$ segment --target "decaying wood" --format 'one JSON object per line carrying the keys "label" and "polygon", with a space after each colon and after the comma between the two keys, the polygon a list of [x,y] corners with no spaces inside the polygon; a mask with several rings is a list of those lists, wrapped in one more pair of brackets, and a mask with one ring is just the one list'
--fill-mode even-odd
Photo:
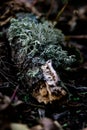
{"label": "decaying wood", "polygon": [[53,69],[52,65],[52,61],[50,60],[48,60],[45,65],[42,65],[41,68],[43,72],[44,78],[49,86],[50,85],[56,86],[56,84],[59,80],[60,82],[60,79],[57,74],[55,70]]}
{"label": "decaying wood", "polygon": [[58,85],[58,83],[60,80],[60,79],[56,72],[52,66],[52,62],[53,61],[49,60],[45,63],[47,64],[42,65],[41,68],[43,72],[44,80],[45,81],[41,84],[40,85],[39,89],[38,87],[35,88],[33,92],[33,96],[39,101],[37,102],[44,102],[46,104],[50,102],[51,103],[52,101],[61,99],[62,97],[66,95],[66,91],[61,87]]}

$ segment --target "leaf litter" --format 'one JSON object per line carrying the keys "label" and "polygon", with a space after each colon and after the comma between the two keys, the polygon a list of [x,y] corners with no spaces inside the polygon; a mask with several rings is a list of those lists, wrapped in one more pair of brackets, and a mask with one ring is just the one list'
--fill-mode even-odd
{"label": "leaf litter", "polygon": [[[60,17],[58,22],[56,25],[56,27],[62,30],[65,35],[66,43],[65,42],[62,44],[62,48],[68,51],[70,56],[71,55],[78,55],[78,63],[72,64],[74,65],[70,68],[65,69],[62,67],[58,67],[57,71],[59,78],[63,82],[63,86],[64,90],[68,93],[68,95],[58,101],[53,102],[46,105],[42,103],[38,103],[36,99],[29,95],[29,90],[27,89],[28,85],[26,85],[26,81],[25,79],[21,80],[21,79],[17,80],[17,79],[20,74],[18,74],[19,69],[12,59],[11,49],[6,35],[8,26],[10,25],[10,19],[13,18],[17,18],[17,13],[22,12],[33,12],[35,15],[35,9],[36,11],[37,9],[36,14],[40,19],[41,15],[43,15],[52,20],[53,22],[56,17],[58,12],[57,12],[61,7],[62,3],[59,1],[54,0],[54,5],[52,8],[52,2],[51,4],[49,0],[45,1],[44,0],[40,1],[34,0],[36,1],[31,1],[31,5],[28,0],[17,2],[10,0],[5,1],[7,2],[1,2],[2,6],[0,6],[0,33],[0,87],[0,126],[1,130],[8,128],[13,130],[15,126],[16,128],[14,129],[21,129],[21,124],[24,129],[24,130],[29,129],[38,129],[36,130],[42,129],[46,130],[47,128],[48,130],[55,129],[63,129],[67,130],[68,129],[72,130],[73,129],[77,129],[79,130],[84,128],[87,127],[87,120],[86,122],[87,116],[87,77],[87,66],[86,62],[87,58],[87,50],[86,43],[87,45],[86,37],[87,33],[86,28],[86,24],[87,20],[86,15],[87,9],[85,5],[85,1],[81,3],[77,1],[77,4],[72,1],[70,1],[64,11]],[[59,127],[57,122],[56,127],[54,122],[55,119],[57,121],[62,125]],[[27,59],[24,65],[24,69],[29,66],[27,66],[28,62]],[[52,64],[52,69],[56,71],[56,66]],[[80,50],[80,56],[79,53],[75,49],[71,49],[73,48],[73,45],[76,49]],[[36,57],[34,61],[39,61]],[[51,118],[49,119],[45,119],[45,117]],[[42,10],[44,6],[45,10]],[[43,60],[43,65],[45,64]],[[46,79],[45,75],[44,73],[44,76]],[[47,82],[49,83],[49,79]],[[25,3],[28,2],[29,4]],[[43,7],[41,6],[44,5]],[[49,13],[48,11],[49,8]],[[54,13],[53,11],[54,8]],[[82,60],[80,59],[83,58]],[[20,70],[23,71],[25,70]],[[34,88],[36,87],[35,85]],[[40,119],[41,121],[38,120]]]}

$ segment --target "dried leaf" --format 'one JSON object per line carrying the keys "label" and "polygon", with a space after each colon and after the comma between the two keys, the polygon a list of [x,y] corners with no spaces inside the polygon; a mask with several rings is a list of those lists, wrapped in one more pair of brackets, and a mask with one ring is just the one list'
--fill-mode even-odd
{"label": "dried leaf", "polygon": [[15,123],[11,123],[10,127],[11,125],[11,130],[30,130],[27,126],[27,125]]}
{"label": "dried leaf", "polygon": [[56,121],[52,121],[51,119],[47,118],[43,118],[39,121],[39,125],[32,127],[31,130],[63,130],[62,126]]}
{"label": "dried leaf", "polygon": [[8,107],[11,101],[9,97],[1,94],[0,92],[0,111],[3,110]]}

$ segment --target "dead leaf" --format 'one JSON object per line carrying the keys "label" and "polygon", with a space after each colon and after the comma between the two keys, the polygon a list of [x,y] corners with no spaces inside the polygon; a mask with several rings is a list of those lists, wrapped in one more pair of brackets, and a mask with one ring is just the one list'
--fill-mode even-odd
{"label": "dead leaf", "polygon": [[9,97],[1,94],[0,92],[0,111],[3,110],[8,107],[11,101]]}
{"label": "dead leaf", "polygon": [[87,130],[87,128],[83,128],[85,129],[81,129],[83,130]]}
{"label": "dead leaf", "polygon": [[52,121],[51,119],[47,118],[43,118],[39,121],[39,125],[36,126],[31,128],[31,130],[63,130],[62,126],[56,121]]}
{"label": "dead leaf", "polygon": [[10,128],[11,126],[11,130],[30,130],[27,125],[15,123],[11,123]]}

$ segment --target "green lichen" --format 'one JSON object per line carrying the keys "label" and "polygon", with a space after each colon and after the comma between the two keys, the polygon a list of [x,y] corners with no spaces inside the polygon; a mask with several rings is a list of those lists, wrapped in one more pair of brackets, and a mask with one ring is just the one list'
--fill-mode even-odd
{"label": "green lichen", "polygon": [[[60,66],[67,68],[68,67],[75,61],[75,56],[71,55],[72,56],[68,56],[68,52],[62,49],[61,45],[64,41],[64,36],[61,30],[54,28],[54,26],[49,22],[45,21],[41,23],[36,19],[32,19],[31,17],[27,17],[27,16],[21,19],[13,19],[11,20],[11,24],[8,30],[8,39],[10,43],[13,52],[13,56],[12,56],[15,63],[18,64],[19,68],[20,69],[22,70],[27,67],[26,71],[23,71],[23,75],[26,77],[28,76],[31,78],[35,78],[41,71],[39,68],[38,70],[39,66],[40,66],[48,60],[52,58],[53,64],[56,68]],[[36,70],[35,68],[36,66]]]}

